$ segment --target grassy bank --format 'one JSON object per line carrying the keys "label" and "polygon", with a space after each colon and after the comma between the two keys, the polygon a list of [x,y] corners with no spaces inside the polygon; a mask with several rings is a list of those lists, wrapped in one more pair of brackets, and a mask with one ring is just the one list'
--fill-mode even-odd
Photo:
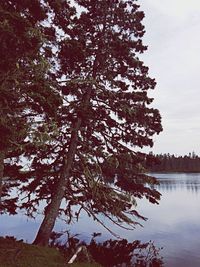
{"label": "grassy bank", "polygon": [[69,266],[76,267],[90,267],[88,266],[94,267],[101,266],[96,264],[84,263],[76,263],[68,265],[67,261],[64,257],[58,250],[53,248],[43,247],[38,246],[24,243],[21,241],[17,241],[13,238],[6,238],[0,237],[0,266],[3,267],[65,267]]}

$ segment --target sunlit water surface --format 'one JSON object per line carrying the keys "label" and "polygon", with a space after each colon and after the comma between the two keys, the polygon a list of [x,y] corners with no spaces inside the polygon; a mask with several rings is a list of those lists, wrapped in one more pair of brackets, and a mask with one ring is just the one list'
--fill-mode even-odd
{"label": "sunlit water surface", "polygon": [[[103,218],[104,223],[120,236],[129,240],[130,242],[137,239],[146,242],[150,240],[154,241],[155,247],[163,247],[160,253],[164,260],[165,266],[174,267],[200,267],[200,174],[186,173],[176,174],[154,174],[159,180],[160,184],[158,189],[162,195],[161,200],[159,205],[154,205],[149,203],[145,200],[139,200],[137,209],[141,214],[148,218],[148,221],[142,223],[144,227],[139,226],[133,231],[126,231],[114,226]],[[0,235],[12,235],[20,239],[32,242],[38,229],[41,219],[39,214],[35,220],[27,219],[22,213],[15,216],[10,216],[4,215],[0,217]],[[93,232],[102,232],[102,239],[107,239],[112,237],[104,228],[97,223],[93,221],[84,214],[82,214],[80,222],[69,225],[59,220],[56,226],[56,230],[70,230],[71,233],[80,233],[80,238],[89,241]]]}

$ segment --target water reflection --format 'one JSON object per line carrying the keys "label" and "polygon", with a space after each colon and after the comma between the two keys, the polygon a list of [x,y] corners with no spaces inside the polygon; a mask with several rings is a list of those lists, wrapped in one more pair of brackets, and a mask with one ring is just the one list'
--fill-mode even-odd
{"label": "water reflection", "polygon": [[192,192],[193,193],[198,193],[200,188],[200,183],[191,183],[190,181],[182,182],[180,180],[180,182],[169,180],[162,180],[158,182],[160,182],[160,185],[156,187],[157,190],[166,191],[170,191],[178,189],[187,189],[187,190]]}
{"label": "water reflection", "polygon": [[158,246],[165,246],[162,254],[164,258],[165,266],[170,267],[200,267],[200,256],[199,252],[200,242],[200,196],[199,192],[200,186],[200,173],[174,173],[172,174],[152,174],[159,179],[160,185],[156,188],[161,192],[162,196],[159,205],[150,205],[144,201],[138,202],[138,211],[148,217],[148,222],[143,223],[144,227],[143,229],[135,229],[134,238],[139,238],[142,240],[146,240],[150,239],[155,240]]}
{"label": "water reflection", "polygon": [[195,173],[193,174],[154,174],[154,176],[158,178],[159,184],[156,188],[159,191],[165,192],[165,191],[182,190],[186,189],[188,191],[192,193],[198,194],[200,189],[200,174]]}
{"label": "water reflection", "polygon": [[[199,192],[200,186],[200,174],[193,174],[176,173],[172,174],[151,174],[157,177],[160,183],[157,189],[163,194],[159,205],[154,205],[145,200],[139,200],[137,208],[140,214],[148,218],[148,221],[142,223],[144,227],[138,227],[133,231],[126,231],[118,228],[102,218],[105,224],[122,237],[130,242],[134,240],[140,240],[144,243],[149,240],[155,240],[156,247],[165,247],[160,253],[164,260],[165,267],[200,267],[200,256],[199,252],[200,244],[200,196]],[[22,238],[27,241],[32,242],[41,221],[40,215],[34,220],[29,220],[24,216],[19,214],[16,216],[10,216],[5,215],[0,217],[0,235],[13,235],[20,239]],[[79,223],[68,226],[62,222],[58,221],[55,231],[59,231],[67,228],[73,233],[81,233],[81,239],[90,243],[90,232],[103,232],[101,242],[112,237],[96,222],[87,217],[86,214],[82,214],[81,219]]]}

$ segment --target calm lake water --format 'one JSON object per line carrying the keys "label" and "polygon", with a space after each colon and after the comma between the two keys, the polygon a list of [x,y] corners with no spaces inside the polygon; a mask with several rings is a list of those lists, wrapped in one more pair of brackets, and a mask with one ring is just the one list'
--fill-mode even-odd
{"label": "calm lake water", "polygon": [[[142,223],[144,227],[139,226],[133,231],[125,231],[109,223],[103,218],[102,219],[109,227],[123,238],[127,238],[130,242],[134,240],[140,240],[144,242],[153,241],[156,247],[163,247],[160,253],[164,261],[166,267],[200,267],[200,174],[186,173],[179,174],[154,174],[158,179],[160,183],[158,189],[162,195],[161,200],[159,205],[154,205],[149,203],[145,200],[139,200],[137,210],[143,215],[148,217],[148,221]],[[27,219],[23,214],[13,216],[2,215],[0,218],[0,235],[13,235],[20,239],[23,239],[29,242],[33,240],[41,221],[40,215],[34,220]],[[63,230],[70,229],[71,233],[80,233],[79,238],[89,241],[91,237],[90,234],[94,232],[102,232],[101,239],[107,239],[113,237],[103,228],[91,220],[84,214],[82,214],[80,222],[70,226],[59,220],[56,226],[56,230]]]}

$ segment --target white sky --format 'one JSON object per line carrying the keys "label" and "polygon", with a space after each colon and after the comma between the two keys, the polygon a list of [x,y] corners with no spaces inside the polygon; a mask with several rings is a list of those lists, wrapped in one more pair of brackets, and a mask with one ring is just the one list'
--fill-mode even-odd
{"label": "white sky", "polygon": [[143,39],[144,44],[148,46],[148,50],[143,57],[145,65],[149,66],[150,70],[150,76],[156,78],[157,84],[156,88],[153,94],[154,100],[154,106],[160,110],[164,131],[159,135],[154,138],[155,143],[153,150],[154,153],[172,153],[178,155],[183,155],[193,151],[200,155],[200,57],[200,0],[137,0],[145,14],[145,18],[143,22],[146,29],[146,33]]}

